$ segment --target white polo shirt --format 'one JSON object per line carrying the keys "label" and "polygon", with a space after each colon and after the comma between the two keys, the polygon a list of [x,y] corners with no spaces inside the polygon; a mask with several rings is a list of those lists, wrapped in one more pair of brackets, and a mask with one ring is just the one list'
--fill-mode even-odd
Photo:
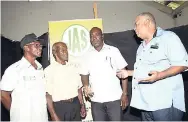
{"label": "white polo shirt", "polygon": [[125,61],[118,48],[104,44],[102,49],[99,52],[93,48],[89,51],[86,57],[82,63],[81,67],[80,74],[87,75],[89,74],[89,80],[93,93],[94,91],[94,96],[90,99],[95,102],[99,102],[103,103],[104,102],[108,102],[118,100],[120,99],[122,94],[122,90],[120,85],[120,81],[116,75],[116,72],[121,69],[125,68],[127,66],[127,62]]}
{"label": "white polo shirt", "polygon": [[48,121],[47,109],[46,98],[45,83],[45,79],[43,69],[41,65],[36,60],[37,67],[38,67],[37,71],[24,57],[21,60],[13,64],[7,68],[2,78],[1,83],[1,90],[8,91],[12,91],[11,95],[12,99],[12,101],[10,111],[10,120],[13,121]]}

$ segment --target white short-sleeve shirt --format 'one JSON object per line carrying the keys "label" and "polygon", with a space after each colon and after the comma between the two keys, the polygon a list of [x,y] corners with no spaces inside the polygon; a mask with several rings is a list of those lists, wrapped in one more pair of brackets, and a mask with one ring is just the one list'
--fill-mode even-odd
{"label": "white short-sleeve shirt", "polygon": [[99,102],[103,103],[104,102],[108,102],[112,101],[119,100],[122,94],[122,91],[119,79],[118,78],[116,75],[116,72],[121,69],[125,68],[127,66],[127,62],[125,61],[118,48],[104,44],[102,49],[99,52],[93,48],[89,51],[86,57],[82,63],[80,71],[80,74],[84,75],[88,75],[89,73],[89,80],[93,93],[94,91],[94,96],[90,99],[95,102]]}
{"label": "white short-sleeve shirt", "polygon": [[45,79],[43,69],[41,65],[36,60],[37,67],[39,68],[35,69],[24,57],[22,59],[15,63],[10,66],[6,69],[1,81],[1,90],[8,91],[12,91],[11,95],[12,101],[10,111],[10,120],[13,121],[48,121],[46,96],[45,83]]}

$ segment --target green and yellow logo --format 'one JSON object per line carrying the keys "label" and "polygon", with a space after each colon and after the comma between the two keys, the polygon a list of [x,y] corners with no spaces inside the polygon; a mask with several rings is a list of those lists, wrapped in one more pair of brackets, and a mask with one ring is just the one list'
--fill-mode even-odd
{"label": "green and yellow logo", "polygon": [[73,56],[80,56],[84,54],[86,52],[87,52],[91,45],[90,43],[90,39],[89,32],[86,28],[81,25],[71,25],[71,26],[67,28],[63,34],[62,39],[62,41],[66,43],[68,47],[69,54]]}

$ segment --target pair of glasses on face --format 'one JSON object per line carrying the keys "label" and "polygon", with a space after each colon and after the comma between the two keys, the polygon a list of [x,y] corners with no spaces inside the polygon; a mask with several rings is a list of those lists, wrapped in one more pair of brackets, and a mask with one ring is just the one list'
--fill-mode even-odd
{"label": "pair of glasses on face", "polygon": [[33,43],[25,45],[27,46],[32,45],[36,48],[43,48],[43,45],[36,43]]}

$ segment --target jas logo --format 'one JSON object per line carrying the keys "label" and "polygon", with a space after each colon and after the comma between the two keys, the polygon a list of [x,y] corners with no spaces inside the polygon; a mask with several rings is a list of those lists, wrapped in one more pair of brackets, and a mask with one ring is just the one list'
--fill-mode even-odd
{"label": "jas logo", "polygon": [[69,54],[73,56],[80,56],[84,54],[86,52],[87,52],[91,45],[90,43],[90,39],[89,32],[86,28],[81,25],[73,25],[71,26],[64,31],[66,32],[64,32],[62,37],[62,41],[66,43],[68,47]]}

